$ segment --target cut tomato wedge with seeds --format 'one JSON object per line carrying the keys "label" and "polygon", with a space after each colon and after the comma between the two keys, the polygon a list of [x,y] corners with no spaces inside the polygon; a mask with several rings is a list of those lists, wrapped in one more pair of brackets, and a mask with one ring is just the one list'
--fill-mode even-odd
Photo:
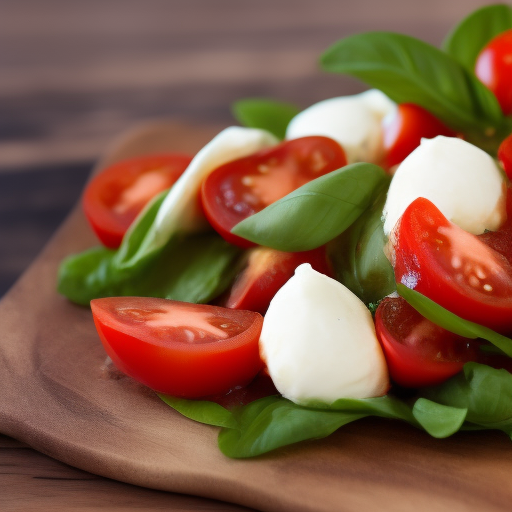
{"label": "cut tomato wedge with seeds", "polygon": [[287,141],[269,149],[265,149],[250,156],[230,162],[214,170],[203,182],[201,192],[201,200],[205,214],[211,225],[229,242],[242,247],[250,247],[255,245],[231,233],[231,229],[244,219],[258,212],[311,180],[338,169],[346,165],[345,153],[337,142],[326,137],[313,136]]}
{"label": "cut tomato wedge with seeds", "polygon": [[258,345],[263,319],[259,313],[152,298],[128,297],[115,297],[92,300],[91,307],[96,327],[106,352],[121,371],[153,389],[170,395],[191,398],[224,393],[235,387],[248,384],[262,368]]}

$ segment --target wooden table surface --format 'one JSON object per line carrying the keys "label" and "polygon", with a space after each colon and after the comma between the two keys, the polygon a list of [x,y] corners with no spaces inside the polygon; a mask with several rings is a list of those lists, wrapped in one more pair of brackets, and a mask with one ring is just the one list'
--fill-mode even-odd
{"label": "wooden table surface", "polygon": [[[261,0],[252,3],[233,0],[93,0],[78,3],[61,0],[0,0],[0,296],[4,294],[37,254],[77,200],[92,165],[107,143],[121,132],[144,119],[165,118],[221,126],[231,125],[230,102],[243,97],[270,97],[304,106],[329,97],[360,92],[365,86],[349,78],[323,74],[316,65],[320,53],[339,38],[362,31],[387,30],[406,33],[438,45],[457,20],[479,6],[495,2],[472,0],[357,0]],[[0,510],[128,510],[249,510],[240,506],[140,488],[98,477],[62,464],[39,453],[13,439],[0,435]]]}

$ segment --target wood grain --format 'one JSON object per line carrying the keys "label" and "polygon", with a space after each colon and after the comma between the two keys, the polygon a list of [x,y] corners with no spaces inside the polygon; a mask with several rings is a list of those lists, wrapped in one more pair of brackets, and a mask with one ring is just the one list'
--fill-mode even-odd
{"label": "wood grain", "polygon": [[[56,267],[63,256],[89,246],[94,241],[81,214],[77,209],[38,259],[0,304],[0,388],[0,431],[21,441],[67,464],[87,472],[150,488],[218,499],[263,511],[358,511],[362,510],[401,511],[507,511],[511,507],[512,443],[501,433],[464,433],[445,440],[435,440],[409,426],[382,420],[365,420],[345,427],[327,439],[303,443],[252,460],[229,460],[216,447],[217,429],[187,420],[167,407],[150,391],[127,378],[114,378],[104,365],[105,356],[95,332],[89,310],[72,305],[54,292]],[[195,129],[158,124],[145,126],[117,144],[107,160],[120,158],[128,152],[137,153],[172,146],[180,137],[199,144]],[[79,479],[94,478],[80,473]]]}
{"label": "wood grain", "polygon": [[207,123],[232,123],[229,107],[234,100],[250,96],[265,96],[293,102],[303,107],[325,98],[361,91],[365,87],[355,80],[321,72],[317,64],[319,55],[338,39],[356,32],[375,30],[400,31],[438,45],[457,21],[477,7],[494,0],[359,0],[292,0],[245,2],[234,0],[99,0],[72,3],[65,0],[0,0],[0,172],[24,166],[93,160],[111,138],[128,127],[147,118],[163,117]]}

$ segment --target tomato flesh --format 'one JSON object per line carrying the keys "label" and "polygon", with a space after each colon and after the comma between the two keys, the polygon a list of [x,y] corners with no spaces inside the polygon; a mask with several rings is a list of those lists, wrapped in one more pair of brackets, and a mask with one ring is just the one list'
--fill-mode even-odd
{"label": "tomato flesh", "polygon": [[206,217],[215,230],[229,242],[242,247],[250,247],[255,245],[231,233],[231,229],[242,220],[256,213],[308,182],[346,165],[345,153],[337,142],[326,137],[312,136],[287,141],[269,149],[265,149],[247,157],[230,162],[214,170],[202,183],[201,200]]}
{"label": "tomato flesh", "polygon": [[293,275],[297,267],[304,263],[309,263],[317,272],[332,276],[332,271],[327,259],[325,247],[321,247],[310,251],[292,253],[279,251],[263,247],[250,249],[247,260],[247,265],[237,277],[231,288],[221,302],[224,307],[238,309],[245,309],[265,314],[272,299],[277,292]]}
{"label": "tomato flesh", "polygon": [[156,391],[175,396],[194,398],[226,392],[235,387],[249,383],[263,367],[259,354],[258,342],[263,320],[257,312],[234,310],[213,306],[186,303],[162,299],[134,297],[116,297],[91,300],[91,307],[96,327],[106,352],[121,371]]}
{"label": "tomato flesh", "polygon": [[177,180],[188,166],[193,157],[181,154],[163,154],[161,155],[148,155],[119,162],[107,168],[91,180],[85,190],[83,198],[83,206],[84,212],[92,228],[102,243],[109,248],[118,248],[124,235],[128,228],[147,203],[159,193],[171,187]]}
{"label": "tomato flesh", "polygon": [[397,298],[386,298],[379,304],[375,316],[376,333],[384,352],[392,380],[401,386],[415,388],[439,384],[461,371],[465,362],[476,361],[479,357],[480,344],[476,341],[458,336],[434,324],[422,316],[402,298]]}
{"label": "tomato flesh", "polygon": [[512,180],[512,134],[503,140],[499,147],[498,152],[498,158],[509,180]]}
{"label": "tomato flesh", "polygon": [[420,145],[422,137],[429,139],[441,135],[453,138],[456,134],[428,111],[417,105],[408,103],[398,105],[397,110],[383,119],[383,141],[385,156],[383,164],[385,168],[389,169],[400,163],[415,149]]}
{"label": "tomato flesh", "polygon": [[500,34],[490,41],[482,50],[477,58],[475,66],[475,73],[482,83],[494,93],[501,107],[504,114],[508,115],[512,113],[512,30],[508,30]]}
{"label": "tomato flesh", "polygon": [[394,244],[394,264],[396,281],[416,290],[461,317],[486,326],[499,332],[510,332],[512,325],[512,266],[507,259],[484,243],[477,237],[465,231],[448,221],[433,203],[424,198],[417,198],[404,212],[393,234]]}

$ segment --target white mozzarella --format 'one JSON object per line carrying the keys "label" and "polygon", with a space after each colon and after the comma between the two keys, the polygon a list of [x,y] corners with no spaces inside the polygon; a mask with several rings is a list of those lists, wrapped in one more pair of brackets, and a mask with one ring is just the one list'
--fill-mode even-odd
{"label": "white mozzarella", "polygon": [[380,345],[377,339],[371,314],[362,302],[342,284],[313,270],[309,264],[303,264],[296,269],[295,274],[275,295],[265,316],[260,341],[260,352],[266,362],[269,373],[277,389],[282,395],[296,403],[305,405],[316,401],[329,404],[340,398],[366,398],[384,395],[389,388],[388,370]]}
{"label": "white mozzarella", "polygon": [[470,233],[479,234],[487,230],[496,230],[502,224],[506,217],[505,205],[506,195],[504,177],[494,160],[484,151],[469,143],[457,138],[439,136],[433,139],[422,139],[421,145],[408,156],[399,166],[391,182],[383,212],[385,218],[384,231],[389,234],[409,204],[419,197],[424,197],[434,203],[449,220]]}
{"label": "white mozzarella", "polygon": [[208,225],[200,206],[198,199],[200,188],[203,181],[212,171],[224,164],[234,160],[248,156],[260,150],[277,144],[278,140],[271,134],[263,130],[237,127],[229,127],[221,132],[210,142],[198,152],[183,174],[172,187],[159,209],[155,220],[145,240],[146,248],[148,252],[164,245],[176,231],[195,232],[205,229]]}
{"label": "white mozzarella", "polygon": [[286,138],[291,139],[313,135],[321,135],[329,137],[337,141],[345,151],[348,163],[362,161],[379,163],[383,155],[383,149],[381,120],[393,107],[393,102],[380,92],[371,90],[358,95],[333,98],[316,103],[300,113],[292,119],[287,129]]}

